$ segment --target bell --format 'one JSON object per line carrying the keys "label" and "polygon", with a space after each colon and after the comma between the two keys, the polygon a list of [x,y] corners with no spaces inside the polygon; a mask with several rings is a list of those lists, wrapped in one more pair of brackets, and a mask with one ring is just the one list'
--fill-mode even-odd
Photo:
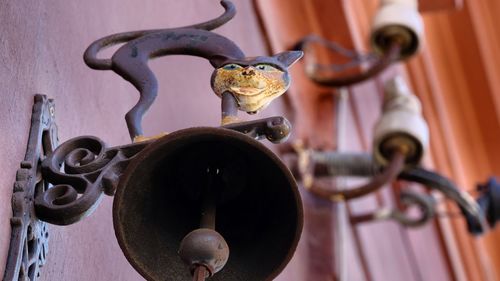
{"label": "bell", "polygon": [[129,164],[118,186],[113,205],[113,217],[115,232],[120,246],[129,262],[146,279],[152,281],[167,280],[172,281],[193,280],[192,275],[197,267],[207,271],[208,281],[253,281],[272,280],[283,270],[295,251],[302,229],[302,206],[297,186],[290,172],[274,153],[257,141],[241,133],[229,129],[201,127],[181,130],[165,136],[152,143]]}

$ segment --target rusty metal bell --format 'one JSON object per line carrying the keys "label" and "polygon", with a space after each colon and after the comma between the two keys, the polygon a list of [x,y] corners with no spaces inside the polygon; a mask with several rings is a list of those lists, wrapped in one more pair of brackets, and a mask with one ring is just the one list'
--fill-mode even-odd
{"label": "rusty metal bell", "polygon": [[180,242],[192,231],[200,228],[200,215],[202,209],[204,193],[208,185],[216,204],[215,230],[224,238],[229,248],[229,257],[224,267],[208,279],[215,281],[253,281],[272,280],[280,273],[292,257],[298,242],[302,228],[302,206],[296,183],[289,171],[276,155],[259,142],[243,134],[229,129],[201,127],[181,130],[165,136],[151,144],[135,157],[126,169],[117,189],[113,206],[113,216],[115,232],[120,246],[128,260],[145,279],[152,281],[175,281],[192,280],[190,269],[179,256]]}

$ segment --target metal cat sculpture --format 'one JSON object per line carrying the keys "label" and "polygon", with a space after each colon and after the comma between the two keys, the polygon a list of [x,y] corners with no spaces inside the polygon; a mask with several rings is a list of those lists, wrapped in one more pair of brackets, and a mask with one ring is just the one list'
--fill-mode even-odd
{"label": "metal cat sculpture", "polygon": [[[233,18],[236,12],[234,5],[228,1],[224,0],[220,2],[226,11],[218,18],[202,23],[185,27],[166,29],[135,31],[115,34],[104,37],[91,44],[84,53],[84,60],[89,67],[99,70],[112,70],[134,85],[140,93],[139,101],[126,115],[126,120],[131,138],[135,140],[142,140],[143,131],[141,124],[143,116],[155,100],[158,90],[158,83],[156,77],[147,64],[148,60],[153,58],[170,55],[189,55],[202,57],[208,60],[215,70],[212,76],[211,84],[214,91],[222,100],[222,125],[238,122],[237,116],[237,109],[250,113],[255,113],[266,107],[273,100],[285,92],[290,84],[290,79],[287,69],[304,54],[300,51],[288,51],[272,56],[246,57],[237,45],[229,39],[210,31],[224,24]],[[104,48],[124,42],[128,42],[116,51],[110,59],[98,59],[97,54]]]}

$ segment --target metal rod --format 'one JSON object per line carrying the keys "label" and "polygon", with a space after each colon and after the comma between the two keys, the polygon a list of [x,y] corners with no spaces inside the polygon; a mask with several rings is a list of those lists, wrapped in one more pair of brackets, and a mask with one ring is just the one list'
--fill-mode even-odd
{"label": "metal rod", "polygon": [[314,164],[315,164],[314,173],[316,177],[333,176],[354,176],[367,177],[376,175],[380,169],[376,164],[371,155],[366,153],[352,153],[346,152],[333,151],[329,152],[311,152],[311,158]]}
{"label": "metal rod", "polygon": [[395,62],[400,55],[401,46],[398,42],[393,42],[391,46],[387,52],[374,64],[364,71],[358,74],[332,78],[333,77],[320,77],[316,72],[308,74],[309,78],[319,85],[330,87],[335,87],[335,88],[351,86],[351,85],[362,82],[375,76],[379,74],[394,62]]}
{"label": "metal rod", "polygon": [[200,266],[202,265],[198,266],[197,266],[194,272],[193,277],[193,281],[204,281],[206,280],[208,271],[205,266]]}
{"label": "metal rod", "polygon": [[[337,277],[338,281],[347,281],[348,277],[347,260],[349,259],[347,245],[348,245],[347,241],[348,213],[346,202],[342,200],[340,201],[334,202],[333,209],[334,207],[335,225],[334,231],[335,233],[335,258],[334,258]],[[347,125],[348,103],[348,94],[346,88],[341,88],[335,98],[337,107],[336,126],[337,151],[341,151],[345,149],[346,145]],[[339,186],[343,185],[345,183],[345,179],[337,178],[337,182]]]}
{"label": "metal rod", "polygon": [[221,97],[221,123],[222,125],[226,125],[232,123],[237,120],[238,110],[238,103],[236,99],[231,92],[224,92]]}
{"label": "metal rod", "polygon": [[366,213],[358,215],[355,215],[351,216],[350,220],[351,224],[359,224],[367,222],[372,222],[376,220],[376,216],[377,217],[375,212],[369,212],[371,213]]}
{"label": "metal rod", "polygon": [[[216,217],[216,193],[214,187],[218,182],[218,178],[221,172],[218,168],[214,168],[208,167],[207,172],[209,175],[208,182],[203,193],[201,212],[200,228],[215,229]],[[202,265],[197,265],[193,273],[193,281],[205,281],[207,277],[209,277],[211,273],[206,267]]]}
{"label": "metal rod", "polygon": [[340,200],[348,200],[360,197],[378,190],[386,184],[396,179],[398,175],[402,170],[404,166],[405,155],[399,151],[395,151],[389,164],[383,171],[381,174],[375,176],[367,183],[351,189],[339,190],[330,190],[315,181],[308,189],[311,192],[318,196],[335,201]]}
{"label": "metal rod", "polygon": [[203,228],[215,229],[216,210],[215,197],[213,193],[209,193],[204,195],[204,199],[202,207],[201,218],[200,227]]}
{"label": "metal rod", "polygon": [[220,171],[218,168],[213,169],[209,167],[208,172],[210,175],[208,183],[203,193],[203,198],[201,212],[201,218],[200,227],[203,228],[215,229],[216,213],[216,196],[214,188],[214,184],[216,186]]}

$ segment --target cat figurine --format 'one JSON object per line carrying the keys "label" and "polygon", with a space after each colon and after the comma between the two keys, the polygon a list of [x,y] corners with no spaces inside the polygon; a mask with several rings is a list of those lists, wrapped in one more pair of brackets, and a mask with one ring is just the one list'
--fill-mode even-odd
{"label": "cat figurine", "polygon": [[[148,60],[153,58],[170,55],[189,55],[201,57],[207,59],[215,69],[211,79],[211,86],[214,91],[222,100],[222,126],[238,121],[237,114],[238,110],[253,114],[265,108],[271,101],[284,93],[290,85],[290,77],[287,69],[304,54],[300,51],[288,51],[272,56],[246,57],[237,45],[229,39],[210,31],[226,23],[233,18],[236,13],[236,9],[230,1],[222,0],[221,5],[225,8],[225,12],[219,17],[209,21],[185,27],[167,29],[147,30],[119,33],[104,37],[91,44],[84,53],[84,61],[91,68],[98,70],[112,70],[135,86],[140,93],[139,101],[125,116],[130,136],[133,141],[143,140],[142,117],[155,100],[158,90],[158,83],[156,77],[147,64]],[[110,59],[101,59],[96,56],[103,48],[125,42],[113,55]]]}

